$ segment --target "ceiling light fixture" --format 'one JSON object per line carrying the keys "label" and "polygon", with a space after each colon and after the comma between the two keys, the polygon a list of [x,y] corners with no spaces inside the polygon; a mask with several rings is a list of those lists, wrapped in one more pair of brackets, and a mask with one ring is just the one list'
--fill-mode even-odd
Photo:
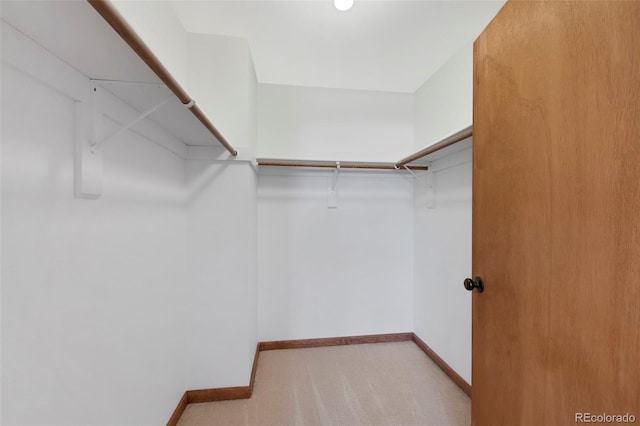
{"label": "ceiling light fixture", "polygon": [[334,0],[334,4],[336,8],[337,9],[341,11],[346,11],[350,9],[353,5],[354,4],[354,0]]}

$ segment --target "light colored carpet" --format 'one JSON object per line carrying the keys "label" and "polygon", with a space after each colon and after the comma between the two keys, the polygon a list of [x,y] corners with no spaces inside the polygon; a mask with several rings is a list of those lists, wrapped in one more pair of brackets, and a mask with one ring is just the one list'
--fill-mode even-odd
{"label": "light colored carpet", "polygon": [[470,399],[412,342],[365,344],[317,348],[265,351],[260,353],[253,394],[250,399],[192,404],[186,407],[178,426],[222,426],[243,425],[247,426],[386,425],[470,426]]}

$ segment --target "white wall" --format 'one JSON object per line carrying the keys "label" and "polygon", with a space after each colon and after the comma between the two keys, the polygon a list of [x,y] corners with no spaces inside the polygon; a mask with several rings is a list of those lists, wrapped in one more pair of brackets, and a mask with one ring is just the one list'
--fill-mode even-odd
{"label": "white wall", "polygon": [[331,172],[294,172],[278,169],[260,172],[258,189],[259,201],[259,337],[261,341],[401,332],[412,331],[413,253],[413,184],[411,179],[394,172],[365,173],[361,172],[341,172],[338,181],[338,208],[327,209],[327,192],[331,182]]}
{"label": "white wall", "polygon": [[464,289],[463,280],[471,275],[471,243],[472,181],[471,148],[434,162],[432,166],[435,195],[435,209],[427,208],[427,188],[419,182],[415,183],[414,240],[414,332],[459,374],[471,384],[471,294]]}
{"label": "white wall", "polygon": [[256,91],[257,81],[249,47],[247,41],[240,38],[212,35],[189,33],[187,39],[188,87],[198,104],[233,147],[254,149],[256,142]]}
{"label": "white wall", "polygon": [[[104,147],[104,193],[98,201],[73,198],[74,103],[64,91],[55,90],[27,74],[36,71],[55,81],[65,75],[69,91],[81,93],[90,86],[87,79],[2,23],[2,128],[1,132],[2,200],[2,424],[54,424],[77,425],[102,424],[138,425],[165,424],[184,390],[184,272],[186,268],[186,211],[184,205],[184,161],[132,132]],[[21,51],[34,66],[29,69],[15,69],[8,55]],[[20,49],[10,48],[19,38],[25,43]],[[113,123],[106,122],[106,131],[114,131]]]}
{"label": "white wall", "polygon": [[188,161],[187,174],[189,186],[189,278],[185,288],[187,292],[187,389],[198,389],[248,385],[257,342],[257,210],[256,177],[253,167],[245,163],[229,164],[213,164],[201,161]]}
{"label": "white wall", "polygon": [[[319,172],[285,169],[262,170],[259,178],[258,190],[259,198],[259,293],[258,302],[259,338],[263,341],[412,331],[412,187],[412,179],[394,173],[341,172],[338,181],[338,209],[328,209],[327,204],[332,171]],[[313,160],[391,162],[400,159],[402,154],[413,147],[414,101],[410,94],[258,84],[258,158],[306,159]]]}
{"label": "white wall", "polygon": [[168,2],[153,0],[115,0],[113,4],[178,82],[195,100],[199,106],[234,148],[248,148],[249,154],[254,152],[257,139],[255,125],[247,123],[247,117],[251,117],[251,123],[255,122],[257,115],[256,111],[257,81],[251,53],[247,41],[240,38],[205,34],[187,33]]}
{"label": "white wall", "polygon": [[309,88],[263,84],[258,85],[258,157],[342,161],[392,162],[400,159],[404,153],[413,149],[413,126],[414,108],[413,95],[407,94],[353,90]]}
{"label": "white wall", "polygon": [[419,88],[415,94],[415,135],[414,152],[434,144],[446,137],[472,125],[473,71],[473,45],[469,44],[457,53]]}
{"label": "white wall", "polygon": [[[415,186],[414,241],[414,332],[423,340],[446,362],[470,384],[471,378],[471,296],[462,286],[463,280],[471,274],[471,241],[472,182],[471,149],[469,148],[433,162],[432,166],[435,198],[435,208],[427,209],[427,191],[425,186],[417,180]],[[431,145],[446,137],[472,125],[473,67],[473,45],[468,45],[455,55],[415,93],[415,151]],[[465,143],[461,143],[453,150],[458,150]]]}
{"label": "white wall", "polygon": [[119,12],[147,45],[176,80],[193,98],[197,96],[189,90],[187,84],[187,34],[169,3],[165,1],[149,0],[113,0],[112,3]]}
{"label": "white wall", "polygon": [[[189,227],[189,273],[187,313],[187,389],[193,389],[248,385],[257,342],[257,178],[253,165],[246,161],[232,163],[213,163],[209,161],[187,161]],[[255,89],[257,84],[249,50],[246,41],[228,37],[188,34],[189,86],[203,95],[198,102],[233,146],[245,151],[240,157],[249,158],[256,139],[256,108]]]}
{"label": "white wall", "polygon": [[[105,148],[104,195],[97,201],[73,199],[73,101],[3,62],[2,73],[2,379],[2,421],[11,424],[164,424],[185,389],[248,385],[256,341],[414,331],[466,379],[470,381],[470,299],[460,283],[470,270],[470,165],[461,165],[437,173],[435,211],[421,205],[424,193],[409,177],[392,173],[340,172],[338,209],[327,209],[328,172],[266,171],[258,177],[247,161],[234,164],[204,161],[183,161],[133,133]],[[471,88],[467,71],[455,72],[469,60],[464,51],[427,83],[414,95],[388,93],[257,85],[247,42],[233,38],[185,33],[166,53],[156,52],[233,145],[264,157],[367,161],[391,161],[470,125],[470,93],[455,88]],[[83,91],[87,79],[75,73],[76,91]],[[40,399],[31,391],[36,387],[49,397]],[[172,23],[166,34],[180,30]]]}

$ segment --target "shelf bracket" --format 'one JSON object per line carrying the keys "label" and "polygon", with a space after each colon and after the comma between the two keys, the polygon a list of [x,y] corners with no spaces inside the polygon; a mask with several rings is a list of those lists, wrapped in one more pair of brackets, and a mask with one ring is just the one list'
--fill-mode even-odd
{"label": "shelf bracket", "polygon": [[103,161],[101,146],[117,137],[163,106],[173,98],[173,94],[147,110],[139,114],[132,120],[107,137],[101,138],[103,131],[103,115],[100,103],[99,84],[104,82],[93,80],[91,81],[89,102],[76,101],[75,106],[76,111],[75,122],[76,122],[74,164],[74,193],[77,198],[96,199],[102,195]]}
{"label": "shelf bracket", "polygon": [[87,103],[79,101],[75,102],[75,127],[74,178],[74,193],[77,198],[90,199],[96,199],[100,197],[102,193],[102,182],[103,166],[102,153],[95,153],[91,152],[91,144],[98,132],[102,117],[96,108],[94,103],[95,99],[92,95],[91,103]]}
{"label": "shelf bracket", "polygon": [[340,169],[340,162],[337,160],[336,165],[331,182],[328,193],[328,208],[338,208],[338,201],[337,186]]}
{"label": "shelf bracket", "polygon": [[435,176],[434,172],[431,170],[430,166],[429,169],[426,173],[426,205],[427,209],[435,209],[436,205],[435,194],[435,186],[434,182]]}
{"label": "shelf bracket", "polygon": [[426,188],[426,207],[429,209],[435,209],[435,198],[434,179],[434,175],[431,169],[431,163],[429,163],[427,172],[425,174],[425,181],[416,174],[406,165],[402,166],[405,169],[417,180]]}
{"label": "shelf bracket", "polygon": [[[124,125],[116,131],[110,135],[101,140],[94,139],[91,148],[91,152],[95,154],[98,152],[101,146],[119,136],[127,130],[138,123],[151,114],[162,107],[170,101],[175,95],[172,94],[159,103],[143,112],[134,119],[128,123]],[[93,91],[95,94],[96,89],[94,85]]]}
{"label": "shelf bracket", "polygon": [[402,167],[408,171],[413,177],[424,185],[426,185],[428,184],[424,181],[416,174],[406,165],[402,166]]}

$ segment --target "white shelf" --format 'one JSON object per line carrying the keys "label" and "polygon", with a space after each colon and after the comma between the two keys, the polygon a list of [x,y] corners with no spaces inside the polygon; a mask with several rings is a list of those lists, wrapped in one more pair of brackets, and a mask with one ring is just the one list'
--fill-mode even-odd
{"label": "white shelf", "polygon": [[[87,1],[22,1],[18,2],[2,2],[2,19],[57,57],[68,64],[91,80],[100,80],[130,82],[130,84],[103,83],[99,85],[136,110],[142,112],[166,98],[171,92],[144,62],[92,7]],[[188,146],[221,146],[216,137],[176,98],[148,117],[151,121]]]}

